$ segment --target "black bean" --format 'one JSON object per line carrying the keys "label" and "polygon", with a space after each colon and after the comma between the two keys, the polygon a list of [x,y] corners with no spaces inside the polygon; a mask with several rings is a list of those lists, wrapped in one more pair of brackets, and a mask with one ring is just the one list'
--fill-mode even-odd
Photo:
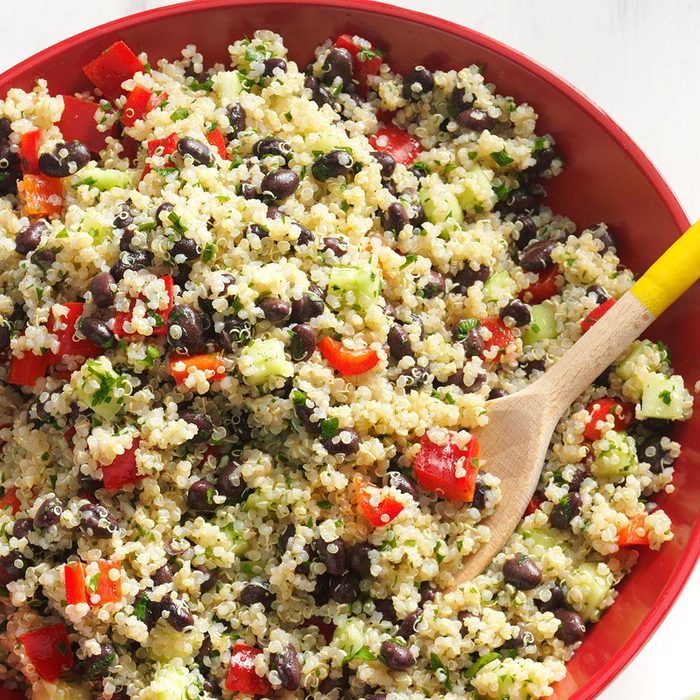
{"label": "black bean", "polygon": [[213,155],[211,150],[208,145],[196,139],[189,137],[180,138],[177,144],[177,149],[181,156],[190,156],[196,164],[203,165],[211,165],[213,161]]}
{"label": "black bean", "polygon": [[269,156],[280,156],[286,159],[290,158],[292,154],[292,150],[291,146],[288,142],[278,138],[267,137],[257,141],[254,145],[252,151],[253,155],[259,158],[263,158]]}
{"label": "black bean", "polygon": [[552,164],[554,160],[558,157],[556,150],[550,145],[539,150],[535,156],[536,164],[529,169],[536,173],[541,173],[548,169]]}
{"label": "black bean", "polygon": [[526,247],[520,256],[520,264],[523,269],[532,272],[539,272],[549,267],[552,263],[552,259],[551,254],[557,243],[551,240],[534,242]]}
{"label": "black bean", "polygon": [[650,464],[650,471],[655,474],[660,474],[664,469],[673,465],[674,459],[670,456],[668,451],[662,447],[663,436],[652,434],[643,441],[637,449],[638,461]]}
{"label": "black bean", "polygon": [[240,465],[235,462],[231,462],[219,471],[216,478],[216,482],[217,492],[226,497],[227,503],[232,504],[240,502],[243,498],[248,487],[240,472]]}
{"label": "black bean", "polygon": [[174,243],[170,249],[170,255],[176,262],[181,263],[185,261],[190,261],[198,258],[201,253],[199,246],[195,240],[183,236],[182,238]]}
{"label": "black bean", "polygon": [[113,228],[121,230],[126,229],[132,225],[134,221],[134,218],[129,208],[128,204],[122,204],[119,213],[115,217],[113,221]]}
{"label": "black bean", "polygon": [[399,323],[393,323],[387,336],[387,342],[391,355],[394,359],[399,360],[407,356],[413,357],[413,351],[412,351],[408,334],[404,328]]}
{"label": "black bean", "polygon": [[284,300],[272,297],[266,297],[258,302],[258,306],[262,311],[266,320],[276,324],[281,323],[289,319],[291,315],[291,304]]}
{"label": "black bean", "polygon": [[648,418],[640,421],[640,425],[653,432],[668,435],[672,432],[674,426],[674,422],[675,421],[655,418]]}
{"label": "black bean", "polygon": [[352,574],[346,573],[339,577],[332,577],[330,585],[330,595],[333,600],[340,604],[352,604],[357,598],[359,593],[357,584]]}
{"label": "black bean", "polygon": [[378,694],[375,694],[367,695],[365,699],[366,700],[386,700],[387,696],[386,694],[380,694],[382,693]]}
{"label": "black bean", "polygon": [[296,299],[292,301],[291,315],[290,320],[294,323],[305,323],[323,313],[324,307],[323,292],[317,285],[311,285],[308,292],[302,295],[301,299]]}
{"label": "black bean", "polygon": [[96,316],[89,316],[80,318],[79,327],[82,334],[89,340],[101,349],[106,350],[116,347],[117,343],[117,339],[112,331],[106,321]]}
{"label": "black bean", "polygon": [[[317,690],[321,693],[324,700],[331,698],[337,699],[343,696],[339,694],[333,694],[333,691],[338,690],[349,690],[350,686],[349,681],[341,677],[339,678],[333,678],[328,676],[319,683]],[[348,668],[345,665],[344,670]]]}
{"label": "black bean", "polygon": [[476,270],[467,262],[462,269],[454,276],[453,280],[456,285],[453,291],[459,294],[467,294],[469,288],[478,282],[486,283],[490,275],[490,268],[485,265],[480,265]]}
{"label": "black bean", "polygon": [[[326,573],[317,577],[315,583],[315,588],[311,594],[317,606],[321,606],[327,604],[330,600],[330,592],[331,576]],[[297,571],[304,575],[308,575],[309,569],[308,563],[297,566]]]}
{"label": "black bean", "polygon": [[427,280],[423,283],[421,291],[422,296],[427,299],[431,299],[437,296],[444,294],[446,290],[446,285],[444,277],[440,273],[435,270],[431,270],[427,276]]}
{"label": "black bean", "polygon": [[60,500],[54,497],[50,497],[43,501],[37,510],[34,519],[34,526],[39,529],[45,529],[59,523],[63,510],[63,506]]}
{"label": "black bean", "polygon": [[303,245],[307,245],[315,240],[315,236],[314,233],[304,226],[298,223],[299,222],[294,222],[294,224],[299,230],[298,236],[294,245],[297,246]]}
{"label": "black bean", "polygon": [[252,327],[248,321],[228,317],[223,323],[223,327],[216,334],[216,338],[218,342],[224,349],[228,350],[245,345],[252,339]]}
{"label": "black bean", "polygon": [[272,604],[275,600],[275,595],[269,590],[268,586],[261,582],[249,582],[241,591],[239,597],[241,604],[249,606],[258,603],[262,604],[265,610],[269,612],[272,608]]}
{"label": "black bean", "polygon": [[403,383],[405,390],[409,391],[418,389],[425,385],[430,379],[430,373],[423,367],[416,365],[404,371],[400,376],[404,378]]}
{"label": "black bean", "polygon": [[111,538],[118,529],[118,525],[116,521],[109,511],[101,504],[88,503],[80,507],[80,529],[86,534],[98,538]]}
{"label": "black bean", "polygon": [[493,400],[497,399],[502,398],[508,395],[508,392],[501,388],[494,388],[489,392],[488,399]]}
{"label": "black bean", "polygon": [[355,454],[359,450],[360,442],[359,434],[353,429],[342,428],[335,436],[323,440],[322,443],[327,452],[332,455],[342,455],[349,456]]}
{"label": "black bean", "polygon": [[11,551],[6,555],[0,557],[0,585],[5,586],[10,583],[21,579],[25,576],[28,565],[28,561],[23,555],[16,551]]}
{"label": "black bean", "polygon": [[318,338],[316,330],[309,323],[305,323],[292,326],[291,330],[290,353],[293,361],[298,362],[308,360],[313,354],[316,348]]}
{"label": "black bean", "polygon": [[330,104],[332,101],[331,95],[321,83],[318,79],[313,76],[306,76],[304,83],[304,87],[311,91],[311,99],[316,103],[319,108],[326,104]]}
{"label": "black bean", "polygon": [[99,489],[103,487],[103,481],[81,474],[80,474],[78,478],[79,493],[82,493],[92,495]]}
{"label": "black bean", "polygon": [[387,667],[393,670],[406,670],[415,664],[415,660],[409,649],[390,640],[385,640],[380,647],[380,652],[386,663]]}
{"label": "black bean", "polygon": [[485,343],[480,333],[478,328],[471,329],[462,343],[466,357],[475,357],[481,355],[485,349]]}
{"label": "black bean", "polygon": [[12,132],[11,124],[11,120],[5,116],[0,119],[0,141],[7,141]]}
{"label": "black bean", "polygon": [[325,182],[332,177],[340,177],[352,173],[355,161],[351,154],[344,150],[338,149],[322,155],[318,157],[312,165],[311,172],[315,179],[321,182]]}
{"label": "black bean", "polygon": [[515,242],[516,246],[519,250],[523,250],[537,235],[538,230],[537,225],[534,220],[530,216],[523,214],[516,214],[513,218],[513,223],[520,223],[521,226],[518,232],[518,236]]}
{"label": "black bean", "polygon": [[294,399],[294,404],[295,412],[299,420],[308,431],[313,435],[318,435],[320,432],[320,426],[321,422],[320,418],[316,420],[312,420],[312,417],[317,417],[315,413],[316,406],[307,398],[303,398]]}
{"label": "black bean", "polygon": [[112,664],[117,658],[117,653],[115,647],[110,643],[104,643],[100,645],[100,652],[87,656],[78,666],[80,674],[82,677],[90,681],[100,679],[107,675]]}
{"label": "black bean", "polygon": [[246,128],[246,113],[244,108],[238,103],[233,103],[226,108],[226,115],[229,122],[230,130],[228,134],[228,140],[232,140],[238,138],[239,134]]}
{"label": "black bean", "polygon": [[584,480],[588,477],[588,473],[585,469],[579,468],[574,473],[570,482],[569,487],[569,492],[577,492],[579,491]]}
{"label": "black bean", "polygon": [[184,600],[177,598],[172,595],[166,595],[162,600],[160,606],[163,615],[172,628],[180,632],[186,628],[194,624],[194,618],[187,604]]}
{"label": "black bean", "polygon": [[366,578],[370,576],[371,560],[369,554],[375,549],[369,543],[365,542],[354,546],[350,554],[349,561],[349,567],[353,572],[362,578]]}
{"label": "black bean", "polygon": [[561,608],[554,611],[554,616],[559,620],[560,624],[555,636],[569,646],[582,640],[585,635],[586,629],[585,625],[580,615],[574,611]]}
{"label": "black bean", "polygon": [[187,504],[189,508],[197,512],[206,513],[216,511],[217,505],[213,500],[217,493],[216,488],[211,482],[206,479],[199,479],[190,486],[187,495]]}
{"label": "black bean", "polygon": [[399,626],[398,632],[398,636],[402,637],[404,640],[408,641],[415,632],[415,627],[423,613],[422,608],[417,608],[404,619]]}
{"label": "black bean", "polygon": [[120,253],[118,260],[110,269],[110,273],[114,280],[118,282],[122,279],[127,270],[138,271],[149,267],[153,261],[153,255],[147,251],[140,250],[135,252],[124,251]]}
{"label": "black bean", "polygon": [[90,153],[88,148],[79,141],[75,140],[65,143],[61,142],[57,144],[52,152],[43,153],[39,156],[38,163],[39,170],[45,175],[59,178],[66,177],[75,173],[87,165],[90,160]]}
{"label": "black bean", "polygon": [[566,597],[562,587],[556,584],[550,589],[551,595],[549,601],[535,601],[538,608],[541,612],[550,612],[563,607],[566,601]]}
{"label": "black bean", "polygon": [[563,497],[558,504],[554,506],[550,515],[551,524],[558,529],[564,530],[570,528],[570,521],[579,514],[582,502],[579,494],[575,492],[571,492]]}
{"label": "black bean", "polygon": [[22,178],[22,172],[19,154],[12,151],[9,143],[0,143],[0,194],[17,194],[17,181]]}
{"label": "black bean", "polygon": [[348,50],[344,48],[333,47],[328,53],[322,66],[323,76],[323,82],[330,86],[338,80],[342,89],[351,86],[354,71],[353,60],[352,56]]}
{"label": "black bean", "polygon": [[12,334],[12,327],[8,322],[3,320],[4,321],[0,321],[0,354],[4,353],[8,349],[10,345]]}
{"label": "black bean", "polygon": [[461,630],[462,636],[467,636],[469,633],[469,627],[468,620],[477,620],[481,619],[479,615],[467,610],[463,610],[458,613],[457,618],[462,624]]}
{"label": "black bean", "polygon": [[274,57],[263,60],[263,71],[262,75],[266,77],[273,77],[278,70],[284,73],[287,71],[287,63],[283,59]]}
{"label": "black bean", "polygon": [[397,624],[398,620],[397,614],[393,602],[392,598],[387,598],[385,599],[379,599],[374,601],[376,610],[387,620],[392,623]]}
{"label": "black bean", "polygon": [[503,649],[518,649],[533,643],[534,641],[534,635],[521,627],[520,626],[517,634],[506,641],[500,648]]}
{"label": "black bean", "polygon": [[418,502],[419,498],[419,494],[417,486],[412,479],[397,471],[391,471],[387,473],[387,484],[402,493],[408,494],[414,501]]}
{"label": "black bean", "polygon": [[134,239],[135,235],[135,231],[131,228],[121,229],[121,235],[119,239],[119,247],[120,251],[132,251],[136,249],[132,246]]}
{"label": "black bean", "polygon": [[295,193],[299,185],[299,176],[292,170],[284,168],[280,168],[264,176],[261,185],[261,191],[263,196],[267,199],[277,201],[283,200],[289,197]]}
{"label": "black bean", "polygon": [[382,179],[382,185],[392,196],[397,197],[398,193],[396,186],[393,180],[389,179]]}
{"label": "black bean", "polygon": [[29,224],[18,231],[15,237],[15,244],[17,253],[21,255],[25,255],[37,249],[41,243],[42,237],[49,229],[44,220],[39,220]]}
{"label": "black bean", "polygon": [[156,209],[154,213],[154,218],[157,225],[164,226],[170,224],[170,215],[174,210],[174,205],[168,202],[162,202]]}
{"label": "black bean", "polygon": [[500,318],[504,320],[508,318],[512,319],[516,327],[520,327],[528,324],[531,320],[530,306],[519,299],[516,298],[509,301],[500,311]]}
{"label": "black bean", "polygon": [[602,245],[601,254],[603,254],[609,250],[617,248],[617,242],[615,236],[605,227],[600,227],[591,232],[594,239],[598,240]]}
{"label": "black bean", "polygon": [[203,353],[205,348],[203,324],[201,314],[190,305],[182,304],[176,304],[172,308],[168,317],[168,343],[178,354],[195,355]]}
{"label": "black bean", "polygon": [[154,586],[158,586],[169,583],[173,581],[173,576],[170,568],[167,564],[164,565],[154,572],[153,577]]}
{"label": "black bean", "polygon": [[32,519],[28,518],[19,518],[14,522],[12,530],[12,536],[18,539],[21,539],[28,536],[33,531],[34,527]]}
{"label": "black bean", "polygon": [[470,108],[460,112],[455,119],[461,128],[477,131],[482,131],[493,128],[496,121],[483,110],[475,108]]}
{"label": "black bean", "polygon": [[333,540],[332,542],[327,542],[320,538],[314,541],[314,549],[319,559],[326,567],[328,573],[333,576],[340,576],[346,571],[346,550],[344,542],[340,539]]}
{"label": "black bean", "polygon": [[593,296],[597,304],[601,304],[610,299],[611,297],[604,288],[599,285],[592,285],[587,288],[585,292],[586,296]]}
{"label": "black bean", "polygon": [[453,90],[448,101],[448,113],[452,118],[456,118],[460,113],[464,111],[472,105],[475,99],[474,95],[470,93],[466,93],[465,89],[461,87],[456,87]]}
{"label": "black bean", "polygon": [[545,360],[541,359],[532,359],[534,360],[524,361],[519,363],[519,367],[524,370],[525,374],[529,377],[535,372],[544,372],[546,368]]}
{"label": "black bean", "polygon": [[486,503],[486,488],[480,473],[476,481],[475,487],[470,506],[479,510],[484,510]]}
{"label": "black bean", "polygon": [[179,410],[179,417],[188,423],[197,427],[198,431],[196,435],[191,440],[196,443],[202,443],[209,442],[213,429],[213,424],[211,420],[207,415],[187,409]]}
{"label": "black bean", "polygon": [[380,166],[380,171],[383,178],[390,178],[395,171],[396,163],[395,159],[388,153],[373,151],[370,155],[375,159]]}
{"label": "black bean", "polygon": [[525,190],[518,188],[509,192],[505,200],[502,204],[502,209],[509,212],[524,214],[533,212],[537,204],[535,197]]}
{"label": "black bean", "polygon": [[425,606],[425,603],[433,601],[435,597],[435,590],[431,584],[427,581],[422,581],[418,587],[420,604]]}
{"label": "black bean", "polygon": [[409,223],[415,228],[419,228],[426,220],[425,212],[423,206],[419,203],[413,203],[409,205]]}
{"label": "black bean", "polygon": [[417,66],[404,76],[403,87],[403,97],[408,100],[416,101],[433,90],[435,84],[433,75],[429,70],[422,66]]}
{"label": "black bean", "polygon": [[505,582],[510,584],[520,590],[530,590],[538,586],[542,580],[542,572],[532,559],[522,553],[508,559],[503,566],[503,573]]}
{"label": "black bean", "polygon": [[36,250],[29,259],[42,270],[45,272],[55,262],[56,254],[52,251],[48,249]]}
{"label": "black bean", "polygon": [[342,257],[347,253],[348,249],[347,241],[336,237],[323,237],[323,245],[322,252],[330,251],[337,257]]}
{"label": "black bean", "polygon": [[278,673],[280,680],[281,686],[287,690],[293,691],[298,689],[301,681],[301,669],[298,651],[294,645],[288,644],[282,652],[271,655],[271,665]]}

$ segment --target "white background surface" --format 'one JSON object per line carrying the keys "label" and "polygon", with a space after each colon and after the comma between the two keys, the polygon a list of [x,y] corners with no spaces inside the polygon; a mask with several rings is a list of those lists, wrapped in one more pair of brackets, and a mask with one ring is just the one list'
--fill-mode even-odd
{"label": "white background surface", "polygon": [[[700,3],[690,0],[488,0],[481,2],[455,0],[393,0],[395,4],[441,16],[486,33],[526,53],[573,83],[602,107],[633,137],[665,176],[691,218],[700,218],[700,60],[696,40],[700,32]],[[621,675],[600,697],[604,700],[679,700],[700,691],[697,669],[697,628],[700,617],[700,572],[697,568],[685,591],[653,639]],[[2,0],[3,40],[0,44],[0,71],[55,42],[107,20],[170,3],[164,0]]]}

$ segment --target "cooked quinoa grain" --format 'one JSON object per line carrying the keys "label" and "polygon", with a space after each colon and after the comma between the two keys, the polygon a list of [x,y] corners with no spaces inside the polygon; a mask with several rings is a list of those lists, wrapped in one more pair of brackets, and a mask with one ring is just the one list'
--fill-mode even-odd
{"label": "cooked quinoa grain", "polygon": [[1,502],[0,519],[0,681],[33,697],[163,700],[249,696],[332,698],[546,698],[589,628],[615,599],[615,587],[636,563],[638,546],[656,549],[672,537],[672,523],[651,497],[670,491],[679,446],[670,436],[672,421],[688,419],[693,403],[662,342],[638,341],[571,408],[557,426],[535,497],[517,531],[482,576],[453,590],[450,585],[463,560],[490,537],[484,520],[501,501],[499,480],[478,464],[477,430],[488,423],[488,401],[518,391],[553,364],[634,280],[617,256],[615,234],[601,223],[584,230],[544,206],[545,183],[563,169],[553,135],[537,133],[534,107],[499,94],[476,66],[446,72],[419,65],[402,78],[366,39],[344,36],[318,47],[314,62],[301,71],[276,33],[261,31],[230,45],[230,65],[208,66],[193,45],[175,63],[113,47],[85,68],[98,92],[78,97],[96,106],[78,138],[71,130],[74,97],[51,96],[43,79],[29,93],[13,88],[0,103],[0,349],[7,353],[0,375]]}

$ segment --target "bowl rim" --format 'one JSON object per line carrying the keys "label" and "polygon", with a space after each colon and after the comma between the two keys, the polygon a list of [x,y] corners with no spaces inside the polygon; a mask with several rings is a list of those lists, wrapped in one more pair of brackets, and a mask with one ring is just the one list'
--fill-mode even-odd
{"label": "bowl rim", "polygon": [[[538,78],[546,81],[573,102],[624,148],[629,158],[658,194],[678,227],[679,234],[689,227],[690,221],[664,178],[637,144],[601,107],[568,81],[527,55],[478,31],[451,21],[421,12],[371,0],[189,0],[131,14],[99,25],[64,39],[34,54],[0,74],[0,84],[9,84],[18,76],[48,58],[56,56],[78,44],[121,30],[142,22],[223,7],[267,5],[302,5],[361,11],[388,16],[444,32],[474,42],[518,64]],[[571,700],[593,700],[625,668],[649,640],[666,616],[684,588],[700,556],[700,519],[699,515],[673,573],[661,589],[657,603],[651,608],[628,640],[599,668],[598,672],[571,696]]]}

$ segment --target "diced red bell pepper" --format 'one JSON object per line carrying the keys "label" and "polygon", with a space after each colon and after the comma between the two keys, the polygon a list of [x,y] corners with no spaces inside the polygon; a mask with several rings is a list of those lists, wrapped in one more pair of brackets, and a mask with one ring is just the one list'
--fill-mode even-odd
{"label": "diced red bell pepper", "polygon": [[530,515],[540,508],[541,504],[546,500],[540,492],[535,492],[529,502],[526,508],[525,513],[526,515]]}
{"label": "diced red bell pepper", "polygon": [[[153,327],[151,336],[159,336],[167,334],[167,325],[169,315],[174,303],[174,284],[172,276],[169,275],[158,278],[163,280],[168,296],[168,303],[165,309],[158,311],[158,315],[163,323]],[[132,319],[133,310],[136,300],[132,300],[130,312],[118,311],[115,315],[115,319],[113,329],[114,334],[119,338],[135,337],[137,335],[124,332],[124,324]],[[146,301],[145,297],[140,297],[141,301]]]}
{"label": "diced red bell pepper", "polygon": [[116,457],[110,464],[102,467],[104,488],[108,491],[111,492],[119,491],[123,486],[143,480],[144,476],[138,473],[135,454],[140,444],[140,438],[136,438],[133,442],[132,447]]}
{"label": "diced red bell pepper", "polygon": [[605,422],[608,416],[612,414],[614,422],[613,429],[617,431],[626,430],[635,420],[635,408],[633,404],[607,397],[593,400],[586,408],[590,416],[590,420],[587,424],[584,430],[584,436],[591,441],[599,440],[601,437],[601,430],[598,426],[598,422]]}
{"label": "diced red bell pepper", "polygon": [[64,580],[66,596],[66,601],[68,605],[74,605],[87,602],[87,596],[85,578],[84,564],[80,562],[73,562],[64,565]]}
{"label": "diced red bell pepper", "polygon": [[39,146],[41,138],[41,131],[37,129],[25,133],[21,138],[20,145],[20,162],[23,174],[39,174],[38,166],[39,150]]}
{"label": "diced red bell pepper", "polygon": [[337,341],[330,337],[326,336],[318,344],[319,351],[329,364],[342,375],[349,376],[359,375],[372,369],[378,364],[379,358],[375,350],[370,347],[358,350],[352,350],[346,347],[339,341]]}
{"label": "diced red bell pepper", "polygon": [[491,334],[490,339],[484,341],[486,350],[490,350],[496,345],[499,349],[501,355],[507,346],[514,342],[515,338],[512,331],[504,323],[499,317],[489,317],[480,319],[481,325],[489,330]]}
{"label": "diced red bell pepper", "polygon": [[223,378],[226,372],[221,355],[217,353],[191,356],[182,356],[175,354],[171,354],[169,358],[169,371],[176,384],[182,384],[188,376],[192,370],[199,370],[203,371],[207,374],[207,378],[211,381]]}
{"label": "diced red bell pepper", "polygon": [[616,302],[616,299],[610,298],[591,311],[581,322],[580,325],[584,332],[588,331]]}
{"label": "diced red bell pepper", "polygon": [[[147,142],[146,144],[148,157],[159,156],[159,157],[168,156],[174,154],[177,148],[177,144],[179,140],[178,134],[172,134],[162,139],[155,139]],[[141,176],[141,181],[152,170],[151,165],[147,163]]]}
{"label": "diced red bell pepper", "polygon": [[377,151],[391,155],[397,163],[409,165],[414,161],[417,156],[423,149],[419,141],[406,132],[391,124],[380,129],[368,138],[370,145]]}
{"label": "diced red bell pepper", "polygon": [[255,670],[254,662],[256,656],[262,653],[260,649],[244,644],[238,643],[234,645],[225,685],[225,689],[251,695],[267,695],[273,688],[267,678],[259,676]]}
{"label": "diced red bell pepper", "polygon": [[77,140],[84,144],[91,152],[97,154],[106,147],[106,137],[114,134],[114,128],[98,132],[96,116],[99,108],[99,103],[79,99],[68,95],[63,95],[64,109],[58,125],[65,141]]}
{"label": "diced red bell pepper", "polygon": [[521,292],[520,297],[530,304],[539,304],[557,294],[559,290],[557,286],[556,279],[559,274],[559,269],[557,265],[552,265],[539,273],[537,280]]}
{"label": "diced red bell pepper", "polygon": [[19,690],[11,689],[4,687],[0,687],[0,700],[26,700],[26,696],[24,692]]}
{"label": "diced red bell pepper", "polygon": [[379,488],[370,484],[358,477],[355,480],[357,503],[364,516],[373,527],[381,527],[386,525],[393,521],[404,508],[403,504],[390,497],[381,497]]}
{"label": "diced red bell pepper", "polygon": [[61,178],[55,178],[37,174],[25,174],[23,178],[23,189],[25,210],[28,217],[40,217],[58,215],[63,211],[64,200],[63,195],[63,183]]}
{"label": "diced red bell pepper", "polygon": [[414,459],[413,467],[419,483],[423,488],[449,500],[460,502],[472,502],[474,495],[479,465],[478,460],[480,445],[473,437],[464,450],[451,441],[444,445],[438,445],[432,442],[426,434],[420,440],[420,448]]}
{"label": "diced red bell pepper", "polygon": [[88,358],[99,357],[102,353],[101,349],[91,341],[85,338],[75,339],[77,324],[84,311],[84,302],[68,302],[62,305],[68,307],[68,313],[60,318],[62,329],[54,330],[55,320],[52,313],[49,319],[47,329],[59,338],[59,352],[51,357],[50,363],[56,363],[66,356],[82,356]]}
{"label": "diced red bell pepper", "polygon": [[343,48],[349,51],[353,58],[353,75],[357,85],[357,91],[363,97],[367,95],[368,89],[368,83],[367,78],[378,74],[383,60],[383,53],[371,47],[361,46],[355,44],[351,35],[340,35],[334,44],[338,48]]}
{"label": "diced red bell pepper", "polygon": [[628,525],[619,529],[618,536],[618,545],[621,547],[643,545],[649,545],[649,539],[648,534],[645,529],[645,524],[646,516],[642,514],[630,518]]}
{"label": "diced red bell pepper", "polygon": [[16,515],[21,509],[21,502],[17,496],[18,488],[15,485],[6,491],[0,500],[0,509],[10,508],[12,515]]}
{"label": "diced red bell pepper", "polygon": [[20,358],[12,354],[7,374],[7,383],[16,385],[33,387],[39,377],[44,377],[49,366],[54,361],[55,357],[52,353],[47,352],[41,355],[35,355],[31,352],[27,350]]}
{"label": "diced red bell pepper", "polygon": [[123,94],[122,83],[132,78],[136,72],[143,71],[143,66],[132,50],[122,41],[117,41],[109,47],[101,54],[83,67],[83,72],[94,85],[109,99],[114,99]]}
{"label": "diced red bell pepper", "polygon": [[168,97],[164,94],[157,95],[152,91],[137,84],[129,95],[122,111],[122,115],[121,119],[123,126],[130,127],[134,125],[136,121],[144,118],[150,111]]}
{"label": "diced red bell pepper", "polygon": [[65,673],[73,668],[74,659],[69,640],[66,627],[63,623],[59,623],[20,635],[19,640],[23,645],[25,653],[33,665],[37,673],[41,678],[50,682],[56,681]]}
{"label": "diced red bell pepper", "polygon": [[207,142],[214,147],[223,160],[228,160],[226,141],[220,129],[216,128],[211,131],[207,134]]}

